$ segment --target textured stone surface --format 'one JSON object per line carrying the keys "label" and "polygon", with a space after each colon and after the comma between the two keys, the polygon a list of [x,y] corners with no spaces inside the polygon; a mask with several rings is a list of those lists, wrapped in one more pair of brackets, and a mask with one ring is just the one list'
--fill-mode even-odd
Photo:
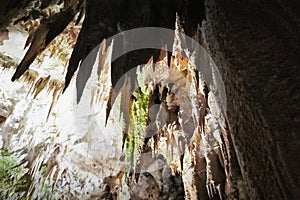
{"label": "textured stone surface", "polygon": [[280,4],[275,1],[227,1],[215,0],[213,1],[206,1],[207,17],[206,33],[210,51],[222,74],[225,83],[228,101],[228,117],[234,143],[245,184],[246,199],[296,199],[299,195],[297,187],[299,174],[299,162],[297,156],[299,149],[299,130],[300,126],[299,119],[300,113],[299,98],[299,46],[299,15],[289,10],[294,10],[298,3]]}

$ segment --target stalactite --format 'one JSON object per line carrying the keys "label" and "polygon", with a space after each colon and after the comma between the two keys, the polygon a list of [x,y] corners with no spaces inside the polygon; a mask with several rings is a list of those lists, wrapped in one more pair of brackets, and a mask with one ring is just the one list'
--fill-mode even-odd
{"label": "stalactite", "polygon": [[61,94],[63,86],[63,84],[57,84],[53,90],[52,99],[49,109],[47,117],[47,119],[49,118],[50,114],[58,99]]}
{"label": "stalactite", "polygon": [[29,84],[29,85],[31,89],[34,85],[34,84],[38,78],[39,77],[39,73],[37,71],[33,70],[28,70],[24,75],[24,82],[28,84]]}
{"label": "stalactite", "polygon": [[34,98],[35,99],[40,92],[41,92],[44,87],[45,89],[46,84],[48,83],[50,79],[50,75],[46,76],[48,77],[42,77],[35,83],[33,91],[34,95],[33,99]]}
{"label": "stalactite", "polygon": [[[89,127],[83,133],[69,134],[66,139],[58,129],[54,131],[56,135],[51,140],[43,149],[38,149],[39,153],[32,157],[30,170],[33,181],[30,190],[33,196],[37,196],[39,178],[46,163],[44,183],[49,182],[54,187],[68,175],[72,176],[72,172],[68,170],[64,157],[79,166],[74,173],[85,172],[90,179],[96,175],[101,181],[100,191],[93,193],[89,197],[108,197],[115,198],[123,192],[128,192],[132,198],[167,199],[177,195],[177,199],[202,199],[225,198],[231,191],[230,169],[231,157],[228,147],[232,148],[228,138],[228,129],[224,126],[225,122],[224,109],[221,105],[219,87],[220,81],[216,71],[212,70],[214,82],[207,84],[200,72],[196,71],[192,52],[188,52],[185,40],[179,33],[184,33],[178,17],[172,55],[169,64],[167,49],[162,47],[158,62],[154,63],[153,56],[145,66],[136,68],[137,81],[126,75],[120,90],[120,95],[111,90],[111,62],[113,43],[106,47],[106,40],[101,43],[91,74],[83,90],[83,94],[87,94],[88,105],[98,111],[89,115],[89,119],[85,122]],[[86,158],[77,152],[75,146],[86,145],[89,151],[95,143],[94,138],[101,138],[101,143],[109,143],[109,147],[117,144],[109,136],[103,124],[103,130],[98,130],[96,137],[92,129],[96,126],[91,122],[105,120],[108,127],[120,122],[121,129],[112,129],[122,131],[122,136],[119,142],[122,156],[110,162],[122,167],[118,170],[111,169],[110,173],[104,174],[107,168],[113,168],[105,163],[90,157]],[[47,75],[43,75],[33,70],[27,70],[24,75],[24,81],[31,86],[30,93],[36,101],[41,97],[44,90],[52,99],[49,104],[47,120],[52,121],[50,115],[53,111],[53,118],[57,117],[58,112],[55,107],[63,96],[62,92],[64,85],[60,78]],[[111,110],[117,101],[111,102],[112,96],[120,101],[121,107],[117,109],[118,117],[112,116]],[[50,46],[48,55],[57,54],[56,50]],[[60,54],[60,59],[65,60],[64,54]],[[102,112],[108,106],[107,113]],[[83,186],[87,190],[87,183]],[[102,114],[107,116],[98,117]],[[72,154],[73,158],[67,157]],[[104,156],[103,160],[108,161]],[[105,141],[107,136],[109,141]]]}

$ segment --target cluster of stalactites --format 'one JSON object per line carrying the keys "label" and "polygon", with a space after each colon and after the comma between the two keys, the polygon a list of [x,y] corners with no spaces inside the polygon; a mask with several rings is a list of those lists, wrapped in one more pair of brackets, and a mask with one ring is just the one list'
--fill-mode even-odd
{"label": "cluster of stalactites", "polygon": [[[225,143],[226,133],[226,127],[223,127],[218,118],[211,113],[208,103],[208,97],[210,92],[205,82],[201,77],[201,72],[196,71],[194,64],[190,58],[181,54],[183,41],[175,36],[173,54],[169,63],[166,51],[162,49],[159,62],[153,64],[153,59],[150,59],[146,66],[138,69],[138,75],[143,76],[145,81],[142,84],[146,85],[147,94],[139,90],[134,92],[140,95],[148,95],[147,105],[143,104],[143,109],[147,110],[147,115],[143,116],[136,114],[135,118],[145,117],[146,127],[143,127],[143,137],[131,142],[136,142],[137,150],[134,156],[138,157],[133,165],[139,168],[135,171],[147,171],[151,165],[142,159],[150,152],[153,160],[159,155],[164,155],[167,161],[167,165],[171,167],[173,175],[180,174],[184,176],[191,167],[196,171],[200,168],[205,178],[200,180],[205,187],[201,189],[208,198],[218,197],[221,199],[225,198],[225,194],[230,192],[230,181],[227,177],[229,173],[228,164],[228,154]],[[139,102],[134,94],[129,106]],[[124,134],[124,141],[128,141],[128,134]],[[129,123],[134,126],[140,126],[136,123]],[[163,71],[169,73],[160,73]]]}

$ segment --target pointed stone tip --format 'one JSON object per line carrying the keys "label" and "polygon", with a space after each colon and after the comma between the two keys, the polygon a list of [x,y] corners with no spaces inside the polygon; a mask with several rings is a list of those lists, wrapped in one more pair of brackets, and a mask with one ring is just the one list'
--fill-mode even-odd
{"label": "pointed stone tip", "polygon": [[70,83],[70,81],[66,80],[65,79],[65,83],[62,91],[63,94],[65,92]]}
{"label": "pointed stone tip", "polygon": [[76,98],[77,101],[76,101],[78,105],[81,99],[81,96],[77,96],[77,100]]}
{"label": "pointed stone tip", "polygon": [[13,83],[16,79],[16,75],[14,74],[11,79],[11,80]]}
{"label": "pointed stone tip", "polygon": [[110,111],[110,109],[108,109],[106,110],[107,114],[106,112],[105,125],[106,128],[108,122]]}
{"label": "pointed stone tip", "polygon": [[106,117],[105,122],[105,128],[107,125],[108,121],[108,117]]}
{"label": "pointed stone tip", "polygon": [[[66,77],[65,76],[65,80],[62,92],[63,94],[69,86],[71,82],[71,79],[70,79]],[[80,97],[79,96],[79,100],[78,103],[80,101]],[[78,97],[77,98],[78,100]]]}

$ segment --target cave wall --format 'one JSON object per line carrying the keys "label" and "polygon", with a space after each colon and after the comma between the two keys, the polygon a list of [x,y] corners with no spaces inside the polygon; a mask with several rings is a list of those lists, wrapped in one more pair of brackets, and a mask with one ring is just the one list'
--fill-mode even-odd
{"label": "cave wall", "polygon": [[297,159],[299,150],[300,107],[298,102],[300,101],[299,84],[299,34],[299,15],[295,11],[300,3],[293,1],[286,3],[279,1],[237,1],[205,0],[207,22],[204,26],[210,53],[222,73],[226,89],[228,106],[227,115],[244,182],[244,197],[248,199],[299,199],[299,191],[297,187],[299,183],[299,160]]}

